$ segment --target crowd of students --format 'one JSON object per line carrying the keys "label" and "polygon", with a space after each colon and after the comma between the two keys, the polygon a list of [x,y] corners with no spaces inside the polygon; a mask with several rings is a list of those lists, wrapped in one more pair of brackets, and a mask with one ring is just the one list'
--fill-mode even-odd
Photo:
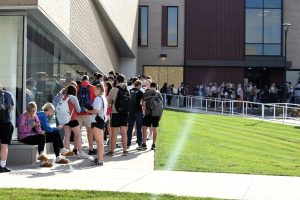
{"label": "crowd of students", "polygon": [[[266,86],[260,89],[257,85],[250,82],[244,85],[240,84],[236,85],[232,83],[228,82],[228,83],[224,82],[220,84],[215,83],[203,84],[199,84],[194,87],[192,91],[189,90],[189,85],[182,83],[177,89],[173,84],[169,85],[166,82],[161,89],[161,93],[168,94],[167,99],[167,104],[172,105],[172,95],[186,96],[189,95],[204,97],[225,99],[234,100],[241,100],[254,102],[261,103],[293,103],[300,104],[300,80],[293,88],[292,85],[289,81],[286,85],[286,89],[285,90],[281,87],[273,83],[269,86]],[[175,104],[178,102],[173,102]]]}
{"label": "crowd of students", "polygon": [[[37,106],[35,102],[30,102],[27,104],[26,111],[19,116],[17,121],[18,131],[18,140],[23,143],[29,145],[38,145],[38,159],[41,167],[51,167],[54,165],[49,160],[45,152],[45,143],[52,143],[56,158],[54,163],[61,164],[67,164],[71,162],[68,157],[76,156],[80,159],[91,159],[91,166],[103,166],[104,159],[103,155],[114,156],[117,140],[117,136],[120,131],[123,151],[121,156],[126,156],[129,154],[128,150],[132,144],[132,137],[135,124],[136,138],[137,145],[136,150],[147,150],[147,133],[150,132],[153,136],[151,149],[155,151],[155,144],[157,136],[157,131],[163,110],[163,97],[157,89],[157,84],[150,78],[143,75],[126,80],[125,76],[121,74],[110,72],[108,77],[106,78],[101,74],[95,72],[94,77],[90,78],[86,75],[81,76],[81,81],[68,81],[66,85],[55,97],[52,103],[47,102],[42,108],[42,112],[37,110]],[[0,165],[1,163],[0,173],[12,171],[6,165],[8,150],[8,146],[11,141],[14,128],[11,122],[11,115],[14,105],[12,94],[6,90],[0,84],[0,131],[1,150]],[[85,153],[82,146],[82,127],[86,127],[89,151]],[[74,136],[74,147],[71,149],[70,141],[72,132]],[[107,153],[104,152],[104,139],[108,137],[107,148]],[[50,119],[55,115],[56,126],[53,128],[53,123]],[[94,148],[94,140],[96,141],[97,149]]]}

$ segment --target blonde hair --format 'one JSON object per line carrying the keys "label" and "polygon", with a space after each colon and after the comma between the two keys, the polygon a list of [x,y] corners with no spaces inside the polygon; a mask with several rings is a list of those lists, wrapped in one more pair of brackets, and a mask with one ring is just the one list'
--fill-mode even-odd
{"label": "blonde hair", "polygon": [[101,84],[97,84],[95,87],[95,89],[99,89],[100,91],[100,95],[103,95],[105,91],[103,84],[99,83]]}
{"label": "blonde hair", "polygon": [[37,106],[35,102],[29,102],[26,108],[26,111],[29,112],[31,112],[29,111],[33,108],[36,108],[37,110]]}
{"label": "blonde hair", "polygon": [[54,105],[48,102],[47,103],[46,102],[42,108],[43,111],[46,112],[50,109],[56,110],[55,109]]}

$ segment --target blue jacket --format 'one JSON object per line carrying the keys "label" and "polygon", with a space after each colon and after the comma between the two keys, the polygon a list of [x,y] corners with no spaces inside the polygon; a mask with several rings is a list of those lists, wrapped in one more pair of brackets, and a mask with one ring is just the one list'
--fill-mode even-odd
{"label": "blue jacket", "polygon": [[44,131],[49,133],[53,132],[57,130],[57,128],[54,128],[50,127],[50,126],[47,115],[45,114],[47,113],[40,111],[42,112],[37,112],[37,115],[40,121],[41,127],[43,131],[44,129]]}

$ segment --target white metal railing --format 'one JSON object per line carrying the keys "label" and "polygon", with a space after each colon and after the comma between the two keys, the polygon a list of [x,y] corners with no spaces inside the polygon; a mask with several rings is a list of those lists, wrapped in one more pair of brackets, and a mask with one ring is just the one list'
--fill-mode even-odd
{"label": "white metal railing", "polygon": [[164,102],[164,107],[169,108],[184,110],[188,110],[200,112],[207,112],[218,113],[224,115],[238,115],[246,117],[253,117],[260,118],[266,120],[274,120],[284,122],[282,123],[300,124],[300,104],[280,103],[262,103],[245,101],[239,100],[227,99],[193,96],[171,95],[167,94],[163,94]]}

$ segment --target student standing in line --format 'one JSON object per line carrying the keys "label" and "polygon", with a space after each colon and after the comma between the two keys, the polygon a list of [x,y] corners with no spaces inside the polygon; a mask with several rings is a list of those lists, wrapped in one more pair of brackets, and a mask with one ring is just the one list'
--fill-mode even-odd
{"label": "student standing in line", "polygon": [[1,145],[0,152],[0,173],[10,172],[12,170],[8,168],[7,169],[6,164],[8,153],[8,146],[11,142],[13,132],[14,128],[12,122],[11,124],[12,117],[11,119],[11,114],[14,108],[14,103],[12,95],[10,92],[4,90],[3,86],[0,83],[0,131],[1,129],[0,140]]}
{"label": "student standing in line", "polygon": [[90,157],[84,152],[82,148],[81,135],[81,131],[80,126],[78,121],[78,117],[77,113],[81,111],[78,100],[76,96],[76,87],[70,84],[67,88],[65,96],[63,98],[64,101],[68,101],[69,111],[71,114],[71,119],[68,123],[64,125],[65,138],[64,139],[64,146],[66,149],[70,149],[70,141],[71,131],[75,132],[74,133],[74,139],[76,136],[75,142],[79,152],[78,155],[79,158],[86,159]]}
{"label": "student standing in line", "polygon": [[101,84],[99,84],[95,86],[95,90],[94,90],[96,98],[94,100],[93,105],[93,109],[91,110],[85,109],[86,112],[91,114],[93,115],[90,115],[91,124],[93,135],[96,141],[97,145],[97,158],[94,159],[91,163],[92,166],[103,166],[103,156],[104,152],[103,135],[103,130],[105,125],[106,117],[107,105],[107,101],[104,94],[104,86]]}

